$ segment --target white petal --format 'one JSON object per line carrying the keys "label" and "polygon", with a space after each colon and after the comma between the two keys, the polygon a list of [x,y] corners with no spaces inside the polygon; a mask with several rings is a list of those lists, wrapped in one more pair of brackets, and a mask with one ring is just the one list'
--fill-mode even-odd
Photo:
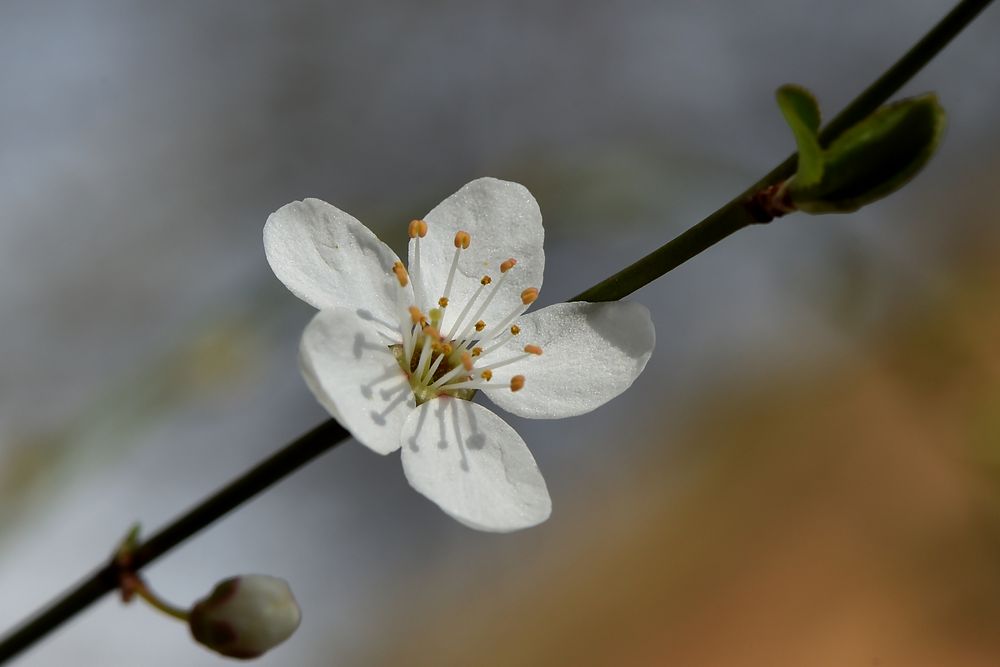
{"label": "white petal", "polygon": [[[510,257],[519,262],[509,273],[504,284],[482,317],[488,324],[496,324],[520,303],[520,293],[527,287],[541,288],[544,263],[542,218],[537,203],[528,190],[519,184],[492,178],[481,178],[467,184],[436,207],[424,217],[428,225],[427,235],[420,240],[421,265],[418,277],[413,278],[422,286],[425,300],[424,308],[436,307],[438,299],[443,295],[455,251],[454,240],[457,231],[467,231],[471,237],[470,247],[462,251],[443,326],[447,329],[479,286],[483,275],[491,275],[495,287],[500,278],[499,265]],[[411,239],[409,249],[409,268],[414,272],[416,242]]]}
{"label": "white petal", "polygon": [[264,243],[267,259],[274,273],[295,295],[320,310],[338,307],[349,308],[387,333],[397,327],[399,308],[397,302],[399,286],[391,269],[399,257],[366,227],[352,216],[321,200],[307,199],[300,202],[289,203],[270,215],[264,227]]}
{"label": "white petal", "polygon": [[358,441],[382,455],[399,449],[403,424],[415,408],[415,399],[406,377],[386,343],[367,322],[348,309],[337,308],[318,312],[307,326],[300,343],[300,363],[305,380],[317,399]]}
{"label": "white petal", "polygon": [[[484,390],[492,401],[507,411],[527,418],[561,418],[589,412],[625,391],[644,368],[655,346],[655,333],[647,307],[632,302],[584,303],[586,302],[556,304],[528,314],[517,320],[522,332],[507,345],[489,355],[484,364],[515,356],[527,344],[539,345],[543,350],[542,356],[532,356],[497,370],[490,384],[497,387]],[[524,387],[518,392],[509,391],[509,378],[519,374],[526,376]]]}
{"label": "white petal", "polygon": [[480,530],[506,532],[529,527],[544,521],[551,513],[551,503],[545,483],[531,454],[516,431],[488,409],[465,400],[443,397],[422,404],[410,417],[403,428],[402,461],[406,477],[412,486],[461,523]]}

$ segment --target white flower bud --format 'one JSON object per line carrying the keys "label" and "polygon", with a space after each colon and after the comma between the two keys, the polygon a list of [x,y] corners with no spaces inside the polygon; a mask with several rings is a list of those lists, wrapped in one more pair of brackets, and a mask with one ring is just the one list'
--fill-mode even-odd
{"label": "white flower bud", "polygon": [[198,642],[227,657],[246,659],[256,658],[289,638],[299,626],[301,611],[286,581],[266,575],[245,575],[224,580],[217,585],[210,596],[196,603],[190,612],[189,624],[192,634]]}

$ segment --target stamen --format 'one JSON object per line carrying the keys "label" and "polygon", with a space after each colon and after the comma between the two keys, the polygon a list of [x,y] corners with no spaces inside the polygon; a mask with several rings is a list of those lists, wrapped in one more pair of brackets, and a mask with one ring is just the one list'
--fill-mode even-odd
{"label": "stamen", "polygon": [[[531,287],[522,291],[521,296],[521,305],[515,307],[508,316],[503,319],[501,323],[483,335],[483,339],[489,340],[495,337],[527,309],[527,307],[537,299],[539,292],[537,288]],[[512,327],[512,334],[514,332]]]}
{"label": "stamen", "polygon": [[411,306],[408,308],[412,323],[412,324],[416,325],[418,324],[422,325],[426,325],[427,319],[420,311],[416,306]]}
{"label": "stamen", "polygon": [[[441,388],[461,373],[468,373],[462,364],[452,369],[430,385],[430,388],[434,389]],[[448,389],[453,388],[449,386]]]}
{"label": "stamen", "polygon": [[473,357],[475,357],[480,356],[483,352],[483,348],[478,346],[474,347],[473,346],[471,353]]}
{"label": "stamen", "polygon": [[413,326],[406,324],[408,308],[406,304],[409,299],[409,295],[408,291],[404,289],[409,283],[409,278],[405,268],[398,260],[393,265],[392,270],[400,287],[396,291],[396,301],[398,328],[406,359],[409,359],[412,352],[413,339]]}
{"label": "stamen", "polygon": [[431,336],[425,336],[419,359],[416,368],[414,369],[413,376],[419,379],[423,377],[429,357],[431,353]]}
{"label": "stamen", "polygon": [[425,305],[426,302],[421,283],[420,239],[426,236],[428,229],[428,225],[424,220],[418,219],[414,219],[409,223],[408,232],[409,237],[414,240],[414,258],[412,271],[416,279],[414,286],[414,294],[418,305]]}
{"label": "stamen", "polygon": [[520,332],[521,331],[520,327],[515,324],[511,326],[510,331],[512,336],[517,336]]}
{"label": "stamen", "polygon": [[477,379],[467,379],[452,383],[450,383],[440,388],[444,391],[450,391],[462,389],[473,389],[477,390],[490,388],[487,383]]}
{"label": "stamen", "polygon": [[409,279],[406,269],[400,261],[396,261],[392,268],[392,270],[396,277],[401,287],[407,286]]}
{"label": "stamen", "polygon": [[475,325],[475,329],[477,332],[481,332],[485,328],[486,324],[483,320],[478,320]]}
{"label": "stamen", "polygon": [[440,354],[434,361],[423,375],[419,379],[419,384],[426,385],[429,380],[433,378],[437,370],[447,355]]}
{"label": "stamen", "polygon": [[447,307],[451,289],[452,288],[459,258],[461,251],[468,248],[471,242],[471,237],[468,232],[462,231],[458,231],[455,236],[454,240],[455,250],[452,263],[450,268],[443,296],[439,301],[440,306],[443,308]]}
{"label": "stamen", "polygon": [[[489,364],[486,368],[493,370],[515,363],[532,356],[536,356],[541,353],[541,348],[533,345],[526,346],[524,352],[504,360],[494,363]],[[484,351],[484,356],[488,355],[495,349],[504,345],[503,341]],[[527,349],[532,347],[532,350]]]}
{"label": "stamen", "polygon": [[480,376],[482,379],[488,382],[492,379],[493,375],[492,371],[488,369],[484,370],[483,370]]}
{"label": "stamen", "polygon": [[477,301],[484,288],[493,281],[488,275],[484,275],[480,282],[480,286],[466,304],[454,322],[448,334],[449,339],[454,339],[462,324],[475,302]]}
{"label": "stamen", "polygon": [[516,392],[520,390],[524,387],[525,381],[525,375],[516,375],[511,378],[510,384],[510,388],[512,392]]}
{"label": "stamen", "polygon": [[[488,356],[497,350],[505,346],[510,342],[509,338],[502,336],[497,336],[492,339],[493,344],[488,347],[480,353],[484,356]],[[527,355],[521,355],[520,359]]]}
{"label": "stamen", "polygon": [[[510,258],[502,263],[500,268],[502,275],[479,308],[478,311],[471,319],[481,321],[479,318],[483,315],[503,284],[510,270],[517,262],[514,258]],[[462,336],[458,339],[463,344],[467,343],[468,337],[471,333],[471,329],[463,332]],[[492,281],[482,282],[481,286],[484,286]],[[481,329],[476,330],[481,332]]]}
{"label": "stamen", "polygon": [[[462,373],[467,373],[473,371],[473,363],[471,357],[467,352],[463,352],[461,356],[461,365],[457,366],[430,385],[431,388],[440,388],[457,376]],[[434,377],[432,372],[429,377]]]}

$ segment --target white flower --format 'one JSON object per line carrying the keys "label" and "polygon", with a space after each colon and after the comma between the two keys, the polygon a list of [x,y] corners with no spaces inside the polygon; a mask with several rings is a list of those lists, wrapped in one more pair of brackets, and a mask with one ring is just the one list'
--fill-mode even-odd
{"label": "white flower", "polygon": [[196,604],[190,612],[189,625],[193,636],[200,643],[225,656],[244,659],[256,658],[289,638],[297,628],[301,619],[301,611],[287,583],[282,579],[266,575],[244,575],[221,581],[209,596]]}
{"label": "white flower", "polygon": [[591,411],[627,389],[645,366],[654,346],[654,332],[647,308],[636,303],[561,303],[525,314],[541,287],[544,262],[542,216],[532,195],[520,184],[484,177],[466,185],[423,217],[410,222],[408,272],[393,251],[354,217],[316,198],[288,204],[271,215],[264,228],[265,251],[273,272],[294,294],[320,310],[303,332],[299,359],[306,382],[321,404],[360,442],[382,455],[402,448],[402,461],[408,482],[458,521],[480,530],[509,531],[536,525],[550,516],[551,503],[542,475],[521,437],[495,413],[469,400],[478,389],[504,410],[528,418],[562,418]]}

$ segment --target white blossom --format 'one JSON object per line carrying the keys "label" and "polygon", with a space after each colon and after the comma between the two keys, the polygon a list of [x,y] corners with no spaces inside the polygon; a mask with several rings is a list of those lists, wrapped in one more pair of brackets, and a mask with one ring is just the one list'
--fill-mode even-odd
{"label": "white blossom", "polygon": [[543,477],[521,437],[498,416],[470,399],[479,390],[506,411],[528,418],[563,418],[591,411],[627,389],[645,366],[654,346],[654,332],[647,308],[634,302],[560,303],[527,314],[541,287],[544,263],[542,218],[534,198],[522,185],[484,177],[466,185],[422,218],[409,222],[409,268],[363,224],[338,208],[314,198],[288,204],[271,215],[264,228],[265,251],[273,272],[294,294],[320,310],[305,329],[300,346],[300,365],[307,384],[321,404],[361,443],[382,455],[401,449],[405,475],[412,486],[462,523],[481,530],[510,531],[534,525],[548,518],[552,506]]}
{"label": "white blossom", "polygon": [[209,596],[195,604],[190,613],[189,624],[193,636],[198,642],[227,657],[246,659],[256,658],[289,638],[297,628],[301,619],[301,611],[288,585],[284,580],[266,575],[244,575],[221,581]]}

